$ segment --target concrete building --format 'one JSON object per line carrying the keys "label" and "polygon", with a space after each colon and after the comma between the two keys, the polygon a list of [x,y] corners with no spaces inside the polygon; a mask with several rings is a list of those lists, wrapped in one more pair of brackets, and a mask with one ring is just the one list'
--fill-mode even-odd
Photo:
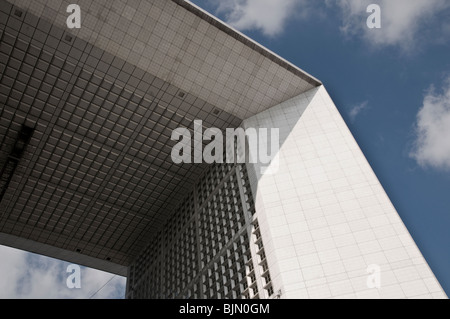
{"label": "concrete building", "polygon": [[[22,249],[126,276],[128,280],[127,298],[447,298],[390,201],[321,82],[190,3],[182,0],[76,1],[81,9],[81,29],[69,29],[66,24],[68,0],[0,0],[0,244]],[[260,164],[175,164],[171,159],[171,132],[178,127],[192,128],[193,120],[202,120],[205,128],[280,128],[279,170],[275,175],[261,174]]]}

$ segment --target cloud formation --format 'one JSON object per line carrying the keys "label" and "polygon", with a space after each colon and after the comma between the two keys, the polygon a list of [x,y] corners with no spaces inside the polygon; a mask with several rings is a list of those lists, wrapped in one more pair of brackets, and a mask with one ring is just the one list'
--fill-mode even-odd
{"label": "cloud formation", "polygon": [[[328,15],[336,14],[336,9],[340,10],[342,23],[340,28],[343,34],[349,37],[359,37],[364,39],[375,47],[396,46],[407,52],[412,52],[421,41],[434,41],[438,43],[448,43],[449,25],[446,19],[436,19],[436,16],[450,11],[450,1],[446,0],[325,0]],[[226,22],[240,31],[253,30],[259,30],[265,35],[271,37],[281,34],[284,30],[286,23],[289,19],[300,15],[307,16],[312,14],[323,15],[324,10],[323,3],[311,0],[224,0],[218,2],[214,1],[213,5],[217,7],[217,14],[222,14]],[[379,4],[382,11],[382,29],[368,29],[366,22],[368,17],[367,8],[369,4]]]}
{"label": "cloud formation", "polygon": [[351,120],[353,123],[356,119],[356,118],[360,113],[368,108],[368,101],[366,101],[354,106],[350,109],[349,114]]}
{"label": "cloud formation", "polygon": [[417,121],[415,131],[416,135],[415,146],[410,156],[415,159],[420,166],[425,167],[429,167],[440,170],[446,171],[450,171],[450,77],[446,82],[442,92],[438,93],[434,87],[429,90],[424,99],[423,105],[417,115]]}
{"label": "cloud formation", "polygon": [[295,13],[296,6],[301,3],[306,3],[302,0],[225,0],[218,3],[218,13],[224,14],[226,22],[238,30],[260,30],[264,35],[272,37],[281,33],[287,20]]}
{"label": "cloud formation", "polygon": [[[416,47],[418,41],[423,39],[431,33],[435,35],[444,29],[446,25],[435,25],[439,19],[433,19],[433,17],[450,8],[450,3],[445,0],[336,0],[327,0],[328,6],[336,5],[341,9],[343,22],[341,30],[346,36],[361,36],[374,46],[397,46],[407,52]],[[382,23],[382,29],[369,29],[366,24],[369,13],[366,12],[368,5],[373,3],[379,4],[382,11],[381,17]]]}
{"label": "cloud formation", "polygon": [[66,281],[70,273],[67,272],[67,267],[70,263],[60,261],[50,258],[29,253],[0,245],[0,254],[2,257],[0,263],[0,299],[27,299],[31,298],[46,299],[86,299],[90,298],[111,299],[117,299],[124,298],[125,292],[126,279],[122,277],[112,275],[108,273],[88,268],[81,267],[81,289],[68,289]]}

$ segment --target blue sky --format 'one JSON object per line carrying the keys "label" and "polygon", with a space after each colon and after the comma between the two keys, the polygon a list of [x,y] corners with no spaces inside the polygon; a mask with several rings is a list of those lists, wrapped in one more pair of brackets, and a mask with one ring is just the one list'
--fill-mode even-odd
{"label": "blue sky", "polygon": [[[450,295],[450,62],[450,2],[446,0],[323,0],[195,0],[194,3],[229,23],[250,37],[322,81],[326,87],[409,230],[446,292]],[[65,283],[67,263],[0,246],[0,273],[9,275],[0,277],[0,298],[16,297],[63,298],[88,298],[99,288],[104,287],[94,298],[120,298],[124,296],[125,279],[121,277],[111,279],[111,275],[86,268],[82,269],[82,290],[67,290]],[[382,29],[371,30],[366,27],[366,8],[369,3],[381,4],[382,12]]]}

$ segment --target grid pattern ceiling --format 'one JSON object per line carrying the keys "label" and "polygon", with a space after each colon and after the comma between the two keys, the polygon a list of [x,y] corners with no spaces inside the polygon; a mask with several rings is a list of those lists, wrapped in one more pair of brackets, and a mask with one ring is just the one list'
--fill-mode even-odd
{"label": "grid pattern ceiling", "polygon": [[[78,37],[186,91],[242,119],[252,116],[319,85],[319,81],[254,42],[188,2],[183,0],[95,0],[78,0],[82,13],[82,28],[71,31]],[[46,19],[56,25],[65,28],[68,15],[65,8],[74,1],[68,0],[9,0],[14,4]]]}
{"label": "grid pattern ceiling", "polygon": [[204,171],[204,165],[176,165],[169,159],[174,142],[170,140],[172,129],[179,127],[193,128],[193,119],[202,119],[205,127],[237,127],[241,120],[143,70],[64,31],[45,20],[2,1],[0,9],[0,168],[4,167],[24,125],[35,129],[0,202],[0,232],[17,236],[127,266],[161,226],[178,203],[192,188],[195,181]]}

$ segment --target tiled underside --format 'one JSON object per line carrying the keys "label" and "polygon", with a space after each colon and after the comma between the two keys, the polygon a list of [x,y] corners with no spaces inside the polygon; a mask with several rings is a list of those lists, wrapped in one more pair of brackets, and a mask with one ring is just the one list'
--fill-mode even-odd
{"label": "tiled underside", "polygon": [[[192,94],[240,118],[247,118],[319,85],[319,81],[232,29],[210,15],[196,8],[190,2],[175,0],[134,0],[130,1],[118,0],[79,0],[75,2],[81,7],[81,28],[70,30],[74,35]],[[70,0],[8,0],[13,4],[46,19],[59,27],[66,28],[67,6],[74,2]]]}
{"label": "tiled underside", "polygon": [[217,108],[187,93],[182,99],[178,88],[76,37],[25,11],[19,17],[14,7],[2,1],[0,16],[1,39],[0,44],[0,168],[4,165],[23,124],[34,127],[35,131],[0,204],[0,232],[10,234],[72,251],[81,250],[82,254],[126,265],[138,254],[155,231],[159,229],[178,202],[192,187],[195,180],[206,168],[202,165],[174,165],[170,159],[170,153],[174,143],[169,137],[175,127],[192,127],[193,119],[203,119],[205,127],[234,127],[240,124],[240,119],[220,110],[216,116]]}

